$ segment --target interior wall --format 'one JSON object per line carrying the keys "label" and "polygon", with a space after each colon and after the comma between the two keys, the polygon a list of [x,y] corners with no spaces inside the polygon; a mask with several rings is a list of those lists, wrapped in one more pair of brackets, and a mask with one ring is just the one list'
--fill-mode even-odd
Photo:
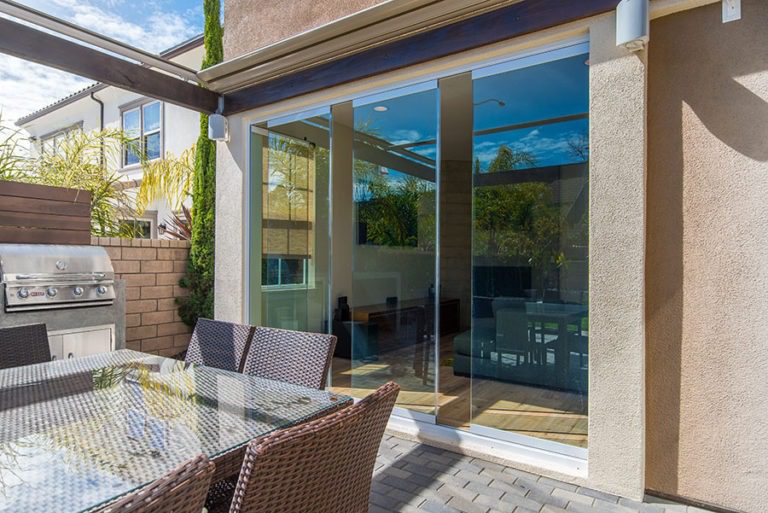
{"label": "interior wall", "polygon": [[646,476],[649,489],[753,513],[764,511],[768,502],[768,423],[768,307],[768,134],[768,4],[763,0],[742,0],[742,21],[722,24],[720,3],[654,20],[651,27],[649,94],[649,143],[647,273],[647,447]]}

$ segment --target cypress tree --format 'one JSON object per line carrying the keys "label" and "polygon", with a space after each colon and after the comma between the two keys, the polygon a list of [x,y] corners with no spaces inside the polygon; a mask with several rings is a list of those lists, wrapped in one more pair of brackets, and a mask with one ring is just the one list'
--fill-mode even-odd
{"label": "cypress tree", "polygon": [[[215,204],[216,142],[208,139],[208,115],[200,114],[200,132],[196,147],[195,164],[195,176],[192,196],[193,200],[192,235],[187,274],[180,284],[189,289],[189,296],[179,299],[180,307],[179,311],[182,321],[193,327],[199,317],[213,318],[214,290]],[[220,17],[220,0],[203,0],[204,16],[204,45],[205,53],[202,65],[202,70],[223,61],[223,32]]]}

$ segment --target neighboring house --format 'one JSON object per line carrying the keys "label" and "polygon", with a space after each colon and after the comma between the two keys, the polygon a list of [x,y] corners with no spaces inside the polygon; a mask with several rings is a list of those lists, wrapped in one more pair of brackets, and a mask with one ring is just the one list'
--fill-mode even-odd
{"label": "neighboring house", "polygon": [[[767,510],[768,484],[768,310],[766,306],[768,190],[768,3],[763,0],[651,0],[650,45],[633,50],[617,43],[617,0],[466,0],[337,0],[266,2],[225,0],[225,62],[199,73],[209,87],[224,94],[231,138],[218,144],[215,317],[239,322],[336,334],[339,339],[332,371],[332,389],[360,397],[392,379],[403,387],[390,428],[424,440],[513,463],[519,467],[634,499],[649,493],[753,513]],[[740,4],[742,19],[724,24],[723,11]]]}
{"label": "neighboring house", "polygon": [[[95,84],[17,120],[16,124],[33,136],[33,152],[54,151],[69,131],[76,130],[88,131],[112,128],[125,130],[129,134],[133,134],[145,150],[150,159],[163,158],[168,151],[177,157],[194,144],[199,134],[199,113],[103,84]],[[161,200],[150,205],[141,218],[137,220],[138,232],[142,238],[162,238],[163,226],[173,213],[166,201]],[[193,69],[199,69],[203,58],[203,41],[201,35],[160,53],[164,57]],[[123,151],[119,168],[115,169],[127,183],[141,181],[142,171],[138,157],[134,152]]]}

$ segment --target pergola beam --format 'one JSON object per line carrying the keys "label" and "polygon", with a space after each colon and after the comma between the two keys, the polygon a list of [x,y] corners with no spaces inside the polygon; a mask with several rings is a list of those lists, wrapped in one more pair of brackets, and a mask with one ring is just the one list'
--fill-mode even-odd
{"label": "pergola beam", "polygon": [[195,83],[199,82],[196,71],[192,69],[165,59],[160,56],[71,23],[48,14],[10,0],[0,0],[0,12],[45,29],[50,30],[96,47],[137,61],[141,63],[176,75],[184,79]]}
{"label": "pergola beam", "polygon": [[204,113],[214,113],[218,107],[219,96],[215,93],[199,86],[135,63],[130,62],[100,51],[7,19],[0,18],[0,52],[77,75]]}

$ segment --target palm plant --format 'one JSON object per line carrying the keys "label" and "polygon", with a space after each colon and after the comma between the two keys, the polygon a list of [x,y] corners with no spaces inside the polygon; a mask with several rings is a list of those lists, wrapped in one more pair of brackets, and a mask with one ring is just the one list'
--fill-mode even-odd
{"label": "palm plant", "polygon": [[165,158],[149,161],[145,157],[142,161],[143,174],[136,200],[136,208],[140,215],[150,204],[161,199],[165,199],[173,211],[180,211],[187,199],[191,197],[195,173],[194,160],[197,146],[193,145],[178,157],[167,151]]}
{"label": "palm plant", "polygon": [[29,163],[25,146],[27,145],[28,141],[23,132],[6,125],[3,121],[2,114],[0,112],[0,180],[18,180],[23,177]]}
{"label": "palm plant", "polygon": [[125,184],[117,173],[109,170],[118,168],[124,151],[135,151],[135,142],[129,141],[122,131],[113,129],[91,132],[71,131],[57,147],[56,152],[45,152],[32,162],[28,172],[21,177],[23,181],[47,185],[85,190],[91,193],[91,230],[94,235],[130,237],[134,236],[135,226],[124,221],[135,219],[136,215],[133,198]]}

